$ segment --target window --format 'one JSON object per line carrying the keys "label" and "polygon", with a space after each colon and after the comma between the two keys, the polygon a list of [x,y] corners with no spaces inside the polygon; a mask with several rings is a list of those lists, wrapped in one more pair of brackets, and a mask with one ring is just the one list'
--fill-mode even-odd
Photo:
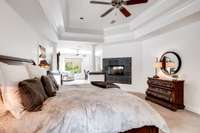
{"label": "window", "polygon": [[65,71],[72,72],[70,73],[76,74],[81,73],[81,66],[82,60],[78,58],[65,58]]}

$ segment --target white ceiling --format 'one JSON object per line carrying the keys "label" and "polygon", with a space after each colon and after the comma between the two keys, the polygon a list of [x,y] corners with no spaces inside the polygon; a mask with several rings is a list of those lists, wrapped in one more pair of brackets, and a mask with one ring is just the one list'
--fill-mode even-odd
{"label": "white ceiling", "polygon": [[[131,6],[126,7],[132,13],[132,17],[126,18],[119,12],[120,11],[114,11],[104,18],[102,18],[99,16],[111,7],[108,5],[98,5],[88,3],[91,0],[16,0],[6,0],[11,7],[28,23],[32,25],[37,31],[50,40],[57,43],[69,41],[87,42],[83,44],[87,44],[91,45],[91,44],[112,42],[128,40],[137,40],[151,34],[152,33],[177,22],[195,13],[200,12],[200,0],[149,0],[148,3]],[[112,25],[109,23],[113,20],[117,20],[116,24]],[[84,17],[84,20],[80,20],[80,17]],[[111,1],[109,0],[99,0],[102,1]]]}
{"label": "white ceiling", "polygon": [[[101,13],[102,14],[110,8],[113,6],[109,5],[104,5],[94,4],[90,4],[90,0],[68,0],[69,8],[67,9],[68,13],[68,23],[68,27],[74,28],[85,29],[102,30],[105,28],[113,26],[113,25],[109,23],[113,20],[116,20],[116,24],[115,25],[127,23],[134,19],[134,18],[142,13],[151,6],[158,0],[149,0],[149,2],[148,3],[138,4],[139,5],[126,6],[126,7],[132,14],[131,16],[127,18],[122,15],[119,11],[120,10],[116,9],[109,14],[103,18],[100,17]],[[102,1],[111,2],[111,0],[99,0],[97,1]],[[84,17],[85,18],[84,20],[80,20],[80,17]]]}

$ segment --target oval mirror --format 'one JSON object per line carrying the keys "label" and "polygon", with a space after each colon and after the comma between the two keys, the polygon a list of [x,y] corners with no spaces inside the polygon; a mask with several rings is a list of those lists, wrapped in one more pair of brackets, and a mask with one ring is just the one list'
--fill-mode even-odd
{"label": "oval mirror", "polygon": [[179,72],[180,69],[182,64],[180,56],[175,52],[169,51],[165,53],[161,56],[160,62],[162,63],[161,69],[162,71],[163,72],[168,75],[174,75]]}

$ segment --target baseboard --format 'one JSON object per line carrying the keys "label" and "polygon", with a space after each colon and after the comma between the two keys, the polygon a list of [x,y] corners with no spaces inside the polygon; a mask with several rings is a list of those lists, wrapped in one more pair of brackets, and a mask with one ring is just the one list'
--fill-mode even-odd
{"label": "baseboard", "polygon": [[197,108],[186,106],[185,109],[192,112],[200,115],[200,108]]}
{"label": "baseboard", "polygon": [[146,93],[144,91],[132,88],[131,89],[129,88],[121,88],[123,91],[132,92],[144,94]]}

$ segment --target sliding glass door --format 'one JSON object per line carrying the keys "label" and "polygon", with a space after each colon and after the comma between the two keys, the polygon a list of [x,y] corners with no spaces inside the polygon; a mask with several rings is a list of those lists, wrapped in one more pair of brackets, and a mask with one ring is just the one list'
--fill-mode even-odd
{"label": "sliding glass door", "polygon": [[81,79],[82,65],[82,59],[80,58],[66,58],[64,59],[65,67],[65,74],[63,74],[63,80],[66,81],[70,81],[77,80]]}

